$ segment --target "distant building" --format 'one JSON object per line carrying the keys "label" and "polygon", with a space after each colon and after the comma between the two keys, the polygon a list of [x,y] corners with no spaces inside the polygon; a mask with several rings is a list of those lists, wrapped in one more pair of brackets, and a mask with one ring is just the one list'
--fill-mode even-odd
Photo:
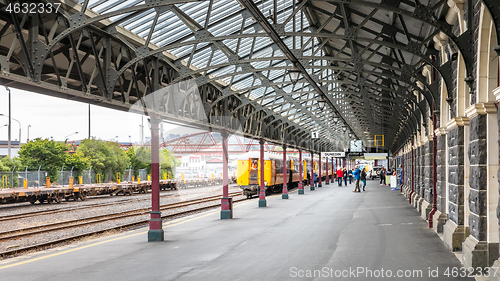
{"label": "distant building", "polygon": [[[0,140],[0,157],[4,157],[8,156],[8,141]],[[20,142],[18,141],[11,141],[11,151],[12,157],[17,157],[20,149]]]}

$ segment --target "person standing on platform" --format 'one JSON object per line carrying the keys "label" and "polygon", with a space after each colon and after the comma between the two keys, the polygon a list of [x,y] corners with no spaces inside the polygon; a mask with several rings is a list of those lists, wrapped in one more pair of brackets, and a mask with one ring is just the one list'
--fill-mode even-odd
{"label": "person standing on platform", "polygon": [[380,178],[380,185],[386,185],[386,171],[385,167],[381,167],[383,168],[381,169],[379,174]]}
{"label": "person standing on platform", "polygon": [[353,168],[352,170],[348,170],[349,185],[350,184],[352,184],[353,178]]}
{"label": "person standing on platform", "polygon": [[343,175],[345,186],[347,186],[347,181],[348,173],[346,168],[344,166],[343,171]]}
{"label": "person standing on platform", "polygon": [[315,172],[314,171],[313,176],[314,186],[317,187],[318,177],[317,173]]}
{"label": "person standing on platform", "polygon": [[401,187],[403,180],[403,172],[402,165],[399,165],[399,184]]}
{"label": "person standing on platform", "polygon": [[361,172],[361,173],[360,177],[363,184],[363,191],[365,191],[366,184],[366,180],[367,174],[364,168]]}
{"label": "person standing on platform", "polygon": [[361,172],[358,166],[356,166],[355,169],[354,173],[353,173],[355,181],[355,188],[353,192],[360,192],[360,176]]}
{"label": "person standing on platform", "polygon": [[342,168],[341,170],[340,166],[336,173],[337,177],[338,185],[340,187],[342,187],[343,173]]}

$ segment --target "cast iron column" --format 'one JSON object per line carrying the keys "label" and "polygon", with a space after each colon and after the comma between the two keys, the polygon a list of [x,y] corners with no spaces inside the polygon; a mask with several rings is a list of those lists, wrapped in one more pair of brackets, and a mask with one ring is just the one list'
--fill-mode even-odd
{"label": "cast iron column", "polygon": [[331,167],[332,172],[331,176],[330,180],[331,178],[331,182],[333,185],[335,177],[334,174],[335,170],[334,172],[334,159],[332,156],[331,160],[332,164],[332,169]]}
{"label": "cast iron column", "polygon": [[302,151],[303,150],[299,149],[299,178],[298,189],[298,193],[299,195],[303,195],[304,194],[303,181],[303,166],[302,155]]}
{"label": "cast iron column", "polygon": [[233,219],[232,212],[232,198],[229,198],[228,193],[228,134],[226,130],[221,133],[222,137],[223,157],[223,196],[221,200],[221,210],[220,219]]}
{"label": "cast iron column", "polygon": [[318,164],[319,168],[318,175],[318,187],[322,187],[322,162],[321,151],[320,154]]}
{"label": "cast iron column", "polygon": [[260,175],[260,186],[259,203],[259,207],[266,207],[265,187],[264,186],[264,140],[260,138],[260,163],[259,167]]}
{"label": "cast iron column", "polygon": [[164,241],[164,232],[162,228],[162,224],[161,213],[159,209],[160,202],[159,193],[159,125],[161,122],[159,119],[152,117],[150,118],[151,126],[151,173],[152,179],[151,183],[152,205],[151,218],[149,224],[148,238],[148,242],[160,241]]}
{"label": "cast iron column", "polygon": [[283,186],[282,195],[282,199],[287,199],[289,198],[287,186],[287,170],[286,151],[286,144],[284,144],[283,147]]}
{"label": "cast iron column", "polygon": [[311,191],[315,190],[314,181],[314,174],[315,170],[313,151],[311,151],[311,167],[310,184],[310,189]]}
{"label": "cast iron column", "polygon": [[329,185],[330,179],[329,180],[329,176],[328,172],[329,174],[328,161],[329,160],[326,156],[325,160],[326,162],[325,172],[326,171],[325,181],[325,185]]}

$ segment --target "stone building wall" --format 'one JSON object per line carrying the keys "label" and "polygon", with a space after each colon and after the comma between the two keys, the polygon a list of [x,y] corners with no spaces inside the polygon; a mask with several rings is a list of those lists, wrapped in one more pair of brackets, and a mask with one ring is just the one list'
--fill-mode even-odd
{"label": "stone building wall", "polygon": [[449,176],[448,180],[449,188],[449,219],[459,225],[464,225],[464,151],[464,126],[458,126],[448,131],[447,139],[448,143],[448,170]]}

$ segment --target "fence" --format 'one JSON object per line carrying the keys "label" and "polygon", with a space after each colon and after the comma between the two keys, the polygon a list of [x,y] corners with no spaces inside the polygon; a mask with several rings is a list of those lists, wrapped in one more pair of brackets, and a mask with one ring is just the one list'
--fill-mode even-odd
{"label": "fence", "polygon": [[[23,182],[26,177],[28,187],[41,187],[46,186],[47,171],[15,171],[13,172],[0,172],[0,188],[15,188],[24,187]],[[117,173],[113,171],[108,171],[107,173],[98,175],[94,170],[86,170],[81,172],[75,171],[58,171],[58,180],[52,183],[55,185],[59,185],[68,186],[70,177],[74,177],[74,184],[78,184],[79,182],[78,176],[82,176],[82,184],[96,184],[100,178],[100,183],[116,182]],[[134,174],[141,176],[141,181],[146,181],[148,178],[148,174],[147,169],[134,170],[128,169],[120,174],[121,182],[131,181]],[[163,179],[163,173],[166,173],[169,178],[172,178],[172,173],[165,171],[160,171],[159,179]],[[134,177],[134,181],[137,181],[137,177]]]}

